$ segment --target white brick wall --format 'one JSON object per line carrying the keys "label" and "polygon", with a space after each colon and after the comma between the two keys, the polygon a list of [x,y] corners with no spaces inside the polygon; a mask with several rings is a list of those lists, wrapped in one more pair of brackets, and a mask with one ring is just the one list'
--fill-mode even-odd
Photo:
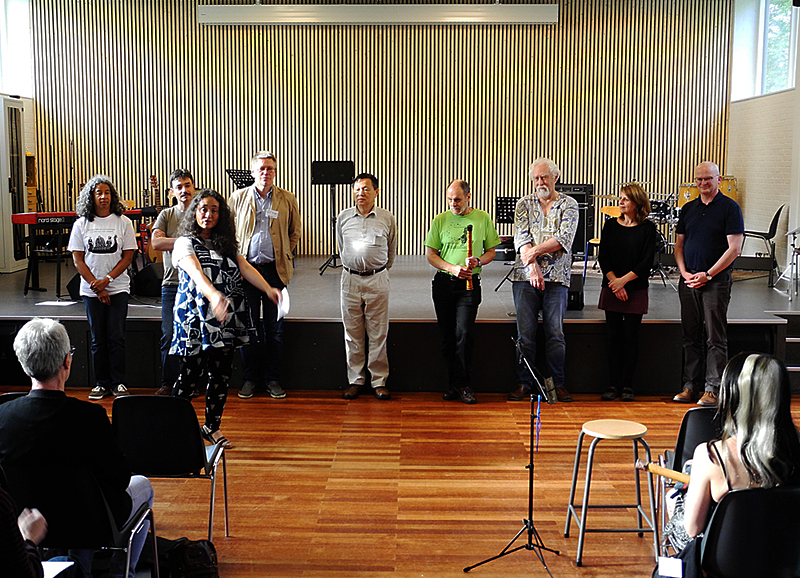
{"label": "white brick wall", "polygon": [[[732,103],[730,110],[727,163],[721,167],[723,174],[736,176],[738,188],[738,200],[743,212],[746,230],[767,231],[774,213],[780,205],[786,204],[780,219],[776,236],[777,258],[782,265],[786,262],[786,235],[789,210],[792,201],[790,193],[795,122],[796,95],[794,90],[782,92]],[[764,243],[755,239],[745,241],[744,254],[749,255],[765,251]]]}

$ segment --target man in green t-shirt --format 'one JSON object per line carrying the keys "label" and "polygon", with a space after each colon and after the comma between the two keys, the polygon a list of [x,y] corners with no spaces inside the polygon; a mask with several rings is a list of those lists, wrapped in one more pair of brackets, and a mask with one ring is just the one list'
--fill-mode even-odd
{"label": "man in green t-shirt", "polygon": [[[473,328],[481,298],[480,274],[482,266],[491,262],[495,256],[495,248],[501,241],[488,213],[470,207],[470,187],[465,180],[454,180],[447,188],[447,199],[450,210],[437,215],[433,220],[425,241],[427,261],[438,270],[433,280],[432,298],[442,336],[443,352],[448,367],[448,384],[443,395],[444,400],[459,400],[468,404],[478,403],[470,384],[470,365],[473,347]],[[471,250],[467,243],[470,233],[472,241]]]}

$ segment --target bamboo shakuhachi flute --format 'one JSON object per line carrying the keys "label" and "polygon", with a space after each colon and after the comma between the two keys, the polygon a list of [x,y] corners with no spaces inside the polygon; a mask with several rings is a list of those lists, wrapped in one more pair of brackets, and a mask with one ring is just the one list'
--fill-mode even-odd
{"label": "bamboo shakuhachi flute", "polygon": [[[473,257],[472,248],[472,234],[473,226],[469,224],[466,229],[467,237],[468,259]],[[471,278],[466,280],[466,290],[473,290],[473,282]]]}
{"label": "bamboo shakuhachi flute", "polygon": [[677,471],[664,468],[654,463],[648,463],[641,459],[637,459],[635,463],[635,467],[640,470],[649,472],[653,474],[663,476],[679,482],[688,483],[690,482],[690,476],[686,474]]}

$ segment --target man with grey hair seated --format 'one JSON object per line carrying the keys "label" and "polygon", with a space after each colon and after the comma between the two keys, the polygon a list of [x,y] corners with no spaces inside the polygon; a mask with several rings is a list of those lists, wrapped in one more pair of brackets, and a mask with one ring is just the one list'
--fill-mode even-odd
{"label": "man with grey hair seated", "polygon": [[[542,312],[548,378],[552,378],[559,402],[572,402],[572,397],[564,386],[566,349],[563,322],[566,311],[572,264],[571,250],[578,223],[578,205],[575,199],[556,191],[555,186],[560,176],[559,167],[550,159],[538,158],[530,165],[529,176],[535,187],[535,192],[520,199],[515,208],[514,240],[518,255],[511,278],[521,350],[530,364],[534,364],[536,353],[535,341],[538,325],[538,314]],[[509,393],[509,401],[529,400],[533,381],[532,376],[520,357],[517,367],[518,385]]]}
{"label": "man with grey hair seated", "polygon": [[[0,405],[0,465],[13,468],[32,464],[52,470],[52,479],[57,480],[60,472],[67,469],[84,468],[92,473],[100,486],[117,523],[121,528],[143,503],[153,504],[153,490],[148,478],[141,476],[132,476],[117,442],[105,409],[101,406],[66,396],[64,388],[71,371],[73,351],[66,329],[57,321],[45,318],[34,318],[23,326],[16,335],[13,346],[22,368],[31,379],[31,390],[28,395]],[[134,569],[142,550],[148,529],[149,523],[133,538],[131,562]],[[91,576],[92,551],[70,551],[86,576]],[[125,556],[116,552],[112,558],[111,576],[123,576]]]}

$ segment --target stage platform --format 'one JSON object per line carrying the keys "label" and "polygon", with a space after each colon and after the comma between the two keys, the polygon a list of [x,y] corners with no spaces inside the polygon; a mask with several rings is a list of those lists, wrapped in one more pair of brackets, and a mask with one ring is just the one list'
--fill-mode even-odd
{"label": "stage platform", "polygon": [[[282,382],[287,389],[339,389],[346,386],[343,337],[339,307],[339,269],[318,273],[327,256],[301,256],[296,259],[295,275],[290,287],[291,309],[285,328],[285,369]],[[446,380],[430,287],[434,271],[422,256],[400,256],[391,271],[389,351],[391,370],[389,388],[398,391],[441,391]],[[88,387],[92,381],[89,360],[89,336],[83,303],[71,303],[66,296],[57,306],[40,303],[56,300],[54,263],[41,263],[41,285],[49,290],[23,295],[25,272],[0,275],[0,354],[9,369],[0,380],[1,385],[27,384],[14,358],[10,345],[17,327],[35,315],[62,319],[77,349],[70,387]],[[483,302],[479,310],[474,365],[474,387],[477,392],[509,391],[514,385],[514,353],[515,319],[510,281],[495,290],[511,266],[498,261],[484,268],[482,279]],[[770,290],[765,276],[735,282],[729,313],[730,353],[746,350],[770,352],[783,358],[786,352],[787,318],[800,313],[800,298],[789,302],[785,282]],[[642,326],[639,369],[636,377],[637,393],[664,394],[679,390],[682,358],[677,291],[657,277],[651,278],[650,311]],[[601,278],[590,264],[584,287],[584,309],[568,311],[565,326],[567,341],[567,387],[574,392],[602,392],[608,383],[604,315],[597,307]],[[132,296],[130,303],[127,330],[129,387],[158,387],[160,372],[159,340],[160,330],[160,299]],[[62,269],[64,284],[76,273],[70,261]],[[236,366],[231,387],[238,388],[242,382]]]}

